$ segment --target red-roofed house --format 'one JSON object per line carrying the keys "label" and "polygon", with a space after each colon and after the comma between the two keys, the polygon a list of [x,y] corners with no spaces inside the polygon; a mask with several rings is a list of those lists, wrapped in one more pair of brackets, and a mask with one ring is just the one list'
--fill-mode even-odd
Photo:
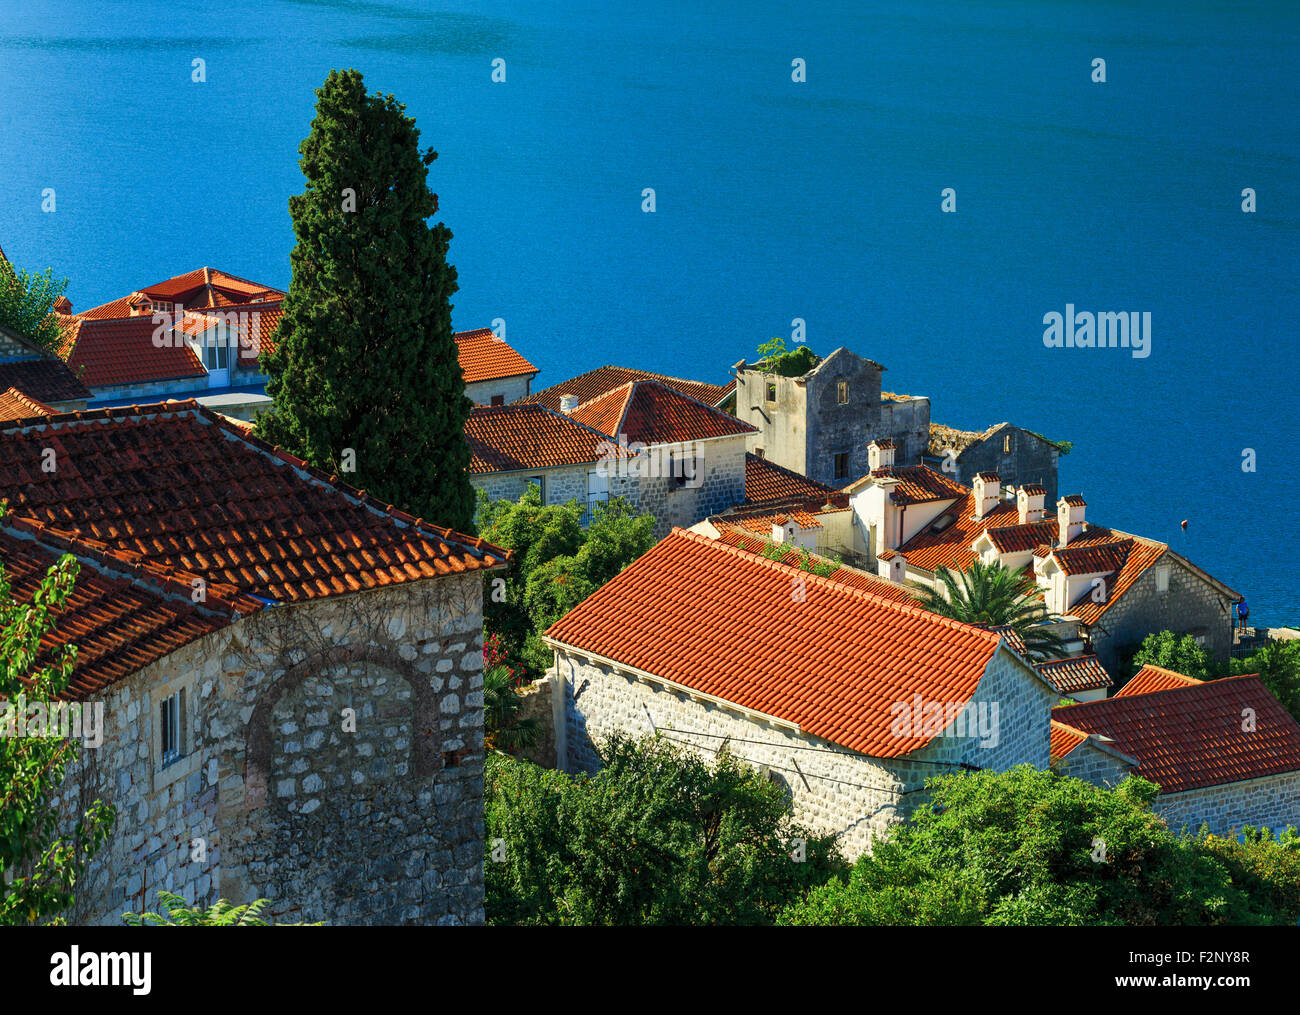
{"label": "red-roofed house", "polygon": [[796,818],[839,835],[847,853],[858,854],[922,800],[925,778],[969,766],[1000,769],[1019,764],[1047,765],[1049,712],[1057,693],[995,634],[697,534],[676,530],[547,630],[545,640],[557,653],[552,682],[558,758],[566,771],[597,769],[601,739],[616,731],[631,735],[658,734],[710,756],[724,747],[790,789]]}
{"label": "red-roofed house", "polygon": [[1053,709],[1052,764],[1059,772],[1103,785],[1114,785],[1131,772],[1161,787],[1155,807],[1175,830],[1187,825],[1194,833],[1204,822],[1214,834],[1225,834],[1246,824],[1279,827],[1300,824],[1300,727],[1254,674],[1200,682],[1164,671],[1146,674],[1150,686],[1164,689],[1124,693],[1105,700]]}
{"label": "red-roofed house", "polygon": [[509,554],[485,542],[413,518],[265,444],[192,401],[44,416],[0,424],[0,497],[11,509],[0,528],[0,561],[23,599],[56,555],[71,552],[82,571],[46,651],[65,643],[81,648],[67,696],[103,717],[101,746],[75,755],[61,801],[69,820],[83,800],[100,798],[118,808],[118,827],[78,887],[74,922],[120,924],[120,913],[154,906],[157,889],[170,889],[199,904],[269,897],[278,917],[334,923],[482,923],[482,579],[507,565]]}
{"label": "red-roofed house", "polygon": [[[1058,499],[1055,519],[1045,509],[1046,490],[1040,485],[1021,486],[1014,502],[1005,498],[997,473],[979,473],[971,490],[956,486],[963,496],[927,502],[913,502],[893,508],[901,523],[888,525],[889,513],[877,503],[862,503],[870,490],[855,493],[854,502],[860,525],[868,529],[880,576],[933,586],[938,567],[964,572],[976,559],[1012,570],[1028,567],[1050,612],[1067,619],[1060,632],[1068,640],[1077,634],[1081,651],[1089,644],[1104,668],[1113,672],[1121,657],[1150,633],[1167,630],[1194,636],[1219,662],[1227,660],[1232,642],[1232,606],[1241,596],[1163,544],[1085,521],[1086,501],[1076,494]],[[883,511],[887,523],[877,521]]]}
{"label": "red-roofed house", "polygon": [[458,348],[458,356],[465,382],[467,396],[480,405],[502,405],[525,398],[529,395],[532,380],[538,372],[537,368],[510,346],[492,329],[486,328],[454,333]]}
{"label": "red-roofed house", "polygon": [[687,396],[716,408],[723,408],[735,392],[735,380],[720,385],[688,380],[630,368],[607,365],[587,372],[526,397],[524,401],[537,402],[555,411],[561,411],[564,396],[572,396],[575,405],[587,402],[632,381],[644,380],[655,381],[672,388]]}
{"label": "red-roofed house", "polygon": [[16,390],[23,397],[57,412],[67,412],[85,408],[92,394],[63,361],[43,350],[27,338],[8,328],[0,326],[0,391]]}

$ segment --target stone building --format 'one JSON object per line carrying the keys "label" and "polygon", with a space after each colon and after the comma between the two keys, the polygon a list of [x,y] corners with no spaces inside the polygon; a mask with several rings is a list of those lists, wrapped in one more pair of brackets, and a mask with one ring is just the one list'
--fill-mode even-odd
{"label": "stone building", "polygon": [[1046,490],[1046,507],[1053,508],[1057,499],[1059,455],[1068,451],[1068,445],[1050,441],[1041,435],[1004,422],[995,425],[982,432],[961,431],[938,424],[930,424],[930,437],[924,463],[958,483],[971,487],[980,472],[996,472],[1003,483],[1009,486],[1040,485]]}
{"label": "stone building", "polygon": [[471,451],[470,477],[472,485],[492,500],[517,500],[531,483],[539,488],[542,504],[562,504],[574,499],[584,506],[583,525],[589,522],[592,508],[620,495],[637,504],[639,478],[634,470],[618,469],[618,457],[629,453],[608,436],[535,402],[473,409],[464,429]]}
{"label": "stone building", "polygon": [[[406,515],[260,442],[192,401],[28,419],[0,428],[0,495],[12,509],[0,537],[0,555],[22,598],[58,552],[74,553],[82,567],[75,595],[54,639],[80,648],[68,698],[103,712],[102,744],[79,752],[63,787],[62,805],[69,820],[97,797],[117,808],[117,827],[77,891],[76,922],[119,924],[122,912],[156,908],[158,889],[172,890],[195,904],[270,898],[275,918],[336,923],[482,923],[482,582],[509,561],[506,551]],[[45,450],[53,451],[57,469],[41,471]]]}
{"label": "stone building", "polygon": [[567,772],[598,768],[600,740],[617,730],[633,736],[655,733],[708,756],[725,748],[789,789],[796,819],[837,835],[849,856],[858,854],[923,800],[926,778],[972,766],[1001,769],[1024,763],[1045,767],[1049,759],[1048,723],[1056,692],[995,633],[950,621],[916,606],[678,529],[547,630],[544,640],[556,651],[552,696],[557,758]]}
{"label": "stone building", "polygon": [[538,372],[537,368],[510,346],[491,329],[478,329],[454,334],[458,349],[458,357],[466,385],[466,393],[476,404],[499,406],[525,398],[530,394],[532,380]]}
{"label": "stone building", "polygon": [[1064,774],[1112,787],[1132,773],[1158,785],[1162,789],[1154,807],[1175,831],[1185,826],[1194,834],[1204,822],[1215,835],[1231,834],[1245,824],[1278,828],[1300,824],[1300,726],[1253,674],[1202,683],[1158,667],[1146,666],[1111,699],[1054,708],[1050,749],[1053,767]]}
{"label": "stone building", "polygon": [[885,367],[839,347],[803,376],[786,377],[766,371],[759,365],[736,364],[736,417],[754,425],[758,431],[750,438],[748,450],[818,482],[838,488],[868,472],[867,443],[876,438],[892,438],[899,452],[899,464],[918,464],[929,442],[929,399],[883,392],[880,379]]}
{"label": "stone building", "polygon": [[1031,572],[1048,611],[1061,617],[1081,651],[1094,653],[1104,668],[1113,673],[1123,655],[1136,647],[1146,635],[1164,630],[1193,636],[1218,661],[1227,661],[1231,646],[1232,607],[1240,595],[1160,542],[1111,529],[1085,520],[1086,502],[1079,494],[1059,498],[1054,516],[1046,510],[1046,488],[1035,484],[1005,491],[997,473],[980,473],[965,495],[908,505],[897,526],[889,523],[891,507],[881,500],[869,501],[867,491],[855,492],[853,502],[862,527],[879,526],[883,536],[873,546],[879,574],[892,580],[933,585],[938,567],[960,573],[977,560]]}

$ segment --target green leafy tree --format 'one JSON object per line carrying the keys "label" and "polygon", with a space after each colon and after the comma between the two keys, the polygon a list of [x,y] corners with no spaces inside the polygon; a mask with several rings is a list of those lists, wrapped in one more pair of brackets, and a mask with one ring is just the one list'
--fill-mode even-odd
{"label": "green leafy tree", "polygon": [[536,718],[520,716],[523,700],[516,690],[514,676],[506,666],[496,665],[485,669],[483,677],[485,743],[491,748],[515,755],[536,743],[541,729]]}
{"label": "green leafy tree", "polygon": [[765,372],[788,377],[800,377],[818,365],[821,360],[807,345],[798,345],[794,350],[787,350],[784,339],[779,337],[775,337],[758,347],[759,360],[757,365]]}
{"label": "green leafy tree", "polygon": [[16,268],[8,261],[0,256],[0,325],[16,332],[51,353],[56,351],[61,339],[61,327],[52,315],[55,302],[64,295],[68,284],[68,279],[54,280],[52,269],[36,275]]}
{"label": "green leafy tree", "polygon": [[1175,835],[1151,808],[1159,788],[1133,777],[1112,790],[1024,765],[1008,771],[953,774],[929,779],[930,802],[856,863],[850,876],[816,888],[785,911],[780,922],[793,925],[1182,925],[1295,924],[1300,915],[1300,866],[1294,851],[1276,841],[1249,846],[1230,840]]}
{"label": "green leafy tree", "polygon": [[[0,738],[0,925],[65,922],[61,914],[73,904],[75,888],[89,863],[110,834],[114,820],[114,809],[96,800],[69,829],[64,827],[53,801],[76,747],[73,741],[60,737],[4,736]],[[17,709],[20,702],[53,702],[67,687],[76,661],[76,648],[67,645],[54,650],[43,666],[41,643],[56,626],[56,614],[63,609],[72,593],[79,568],[74,557],[66,554],[52,566],[29,601],[18,601],[0,564],[0,723],[9,708]]]}
{"label": "green leafy tree", "polygon": [[792,821],[788,794],[726,751],[710,762],[657,736],[638,741],[615,735],[602,749],[603,768],[594,775],[570,776],[497,755],[487,760],[485,808],[488,840],[501,839],[502,859],[487,858],[485,906],[490,923],[538,925],[695,925],[766,924],[812,886],[846,870],[832,835],[817,835]]}
{"label": "green leafy tree", "polygon": [[1300,639],[1268,641],[1249,656],[1230,659],[1227,675],[1258,674],[1261,681],[1291,715],[1300,721]]}
{"label": "green leafy tree", "polygon": [[654,545],[654,517],[639,513],[622,497],[594,506],[590,523],[585,532],[579,523],[584,509],[577,501],[543,507],[537,486],[531,484],[517,502],[480,500],[478,519],[480,535],[494,544],[514,551],[515,563],[506,577],[500,602],[490,595],[484,609],[486,630],[500,635],[510,658],[521,660],[533,675],[550,666],[551,652],[539,638],[544,630]]}
{"label": "green leafy tree", "polygon": [[[166,891],[161,891],[157,893],[164,912],[122,913],[123,921],[130,926],[271,926],[271,922],[261,916],[262,910],[270,903],[269,899],[259,899],[250,904],[236,906],[224,899],[207,908],[190,906],[182,896]],[[279,926],[322,926],[322,922],[311,924],[279,924]]]}
{"label": "green leafy tree", "polygon": [[1196,641],[1192,635],[1179,635],[1167,630],[1146,636],[1132,660],[1132,669],[1134,673],[1147,664],[1155,665],[1198,680],[1210,679],[1216,674],[1212,658]]}
{"label": "green leafy tree", "polygon": [[976,560],[967,570],[955,573],[942,566],[936,570],[937,587],[918,589],[918,603],[932,612],[963,622],[991,627],[1008,626],[1021,638],[1030,661],[1058,658],[1064,654],[1064,640],[1047,623],[1053,619],[1035,593],[1022,568],[1012,572],[998,564],[989,564]]}
{"label": "green leafy tree", "polygon": [[274,349],[261,357],[273,406],[257,423],[259,436],[434,524],[466,531],[473,525],[474,494],[467,475],[471,454],[462,432],[470,410],[452,330],[450,297],[457,290],[456,271],[446,260],[451,234],[443,224],[428,225],[439,204],[426,182],[436,152],[420,149],[420,132],[395,97],[367,94],[360,72],[334,70],[317,93],[316,115],[299,152],[307,189],[289,201],[296,244],[291,254],[292,273]]}

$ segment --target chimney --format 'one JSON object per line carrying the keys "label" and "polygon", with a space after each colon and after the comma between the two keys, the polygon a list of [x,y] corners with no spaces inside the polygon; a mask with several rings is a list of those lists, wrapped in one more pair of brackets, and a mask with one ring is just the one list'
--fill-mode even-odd
{"label": "chimney", "polygon": [[995,508],[1001,496],[1000,479],[996,472],[982,472],[977,475],[973,484],[974,506],[974,516],[977,520],[981,519]]}
{"label": "chimney", "polygon": [[560,404],[560,411],[564,414],[569,414],[577,408],[579,403],[578,395],[567,393],[561,395]]}
{"label": "chimney", "polygon": [[63,315],[70,315],[72,312],[72,304],[65,296],[61,296],[53,303],[53,310],[57,313]]}
{"label": "chimney", "polygon": [[1066,546],[1085,529],[1085,511],[1086,503],[1081,495],[1073,495],[1062,498],[1057,506],[1059,545]]}
{"label": "chimney", "polygon": [[798,523],[784,516],[779,516],[774,519],[772,527],[772,542],[776,544],[784,544],[792,541],[799,529]]}
{"label": "chimney", "polygon": [[1019,520],[1021,525],[1042,521],[1046,514],[1044,505],[1046,493],[1045,488],[1039,485],[1027,484],[1020,487],[1017,497]]}
{"label": "chimney", "polygon": [[895,445],[891,439],[875,439],[867,445],[869,470],[873,472],[879,469],[892,467],[894,463],[894,457]]}

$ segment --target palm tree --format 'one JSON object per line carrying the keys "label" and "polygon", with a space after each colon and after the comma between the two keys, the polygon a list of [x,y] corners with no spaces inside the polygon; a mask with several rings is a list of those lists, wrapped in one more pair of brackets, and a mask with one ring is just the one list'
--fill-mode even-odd
{"label": "palm tree", "polygon": [[1009,627],[1024,644],[1029,661],[1038,662],[1064,656],[1064,640],[1044,622],[1054,619],[1037,595],[1023,568],[1010,572],[999,563],[989,564],[976,560],[968,570],[955,574],[942,566],[935,571],[936,587],[918,589],[919,605],[933,612],[962,622],[987,627]]}
{"label": "palm tree", "polygon": [[524,748],[531,746],[536,742],[539,732],[538,719],[520,717],[522,700],[513,687],[513,673],[503,665],[494,665],[485,670],[483,678],[484,721],[486,746],[516,755]]}

